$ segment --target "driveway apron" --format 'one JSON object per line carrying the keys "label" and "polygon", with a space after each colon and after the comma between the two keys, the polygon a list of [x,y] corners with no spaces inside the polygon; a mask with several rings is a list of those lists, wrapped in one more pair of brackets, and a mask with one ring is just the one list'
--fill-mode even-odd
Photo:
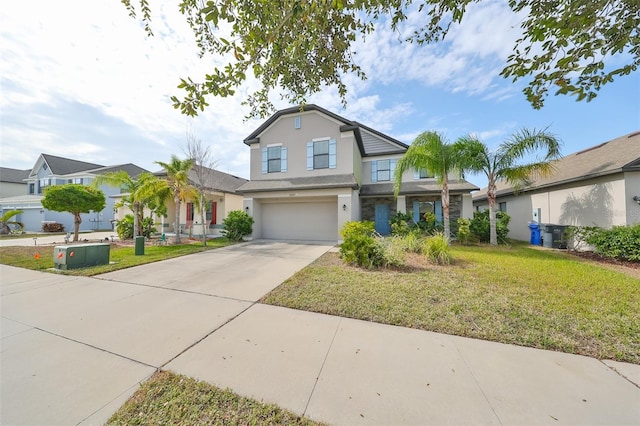
{"label": "driveway apron", "polygon": [[246,310],[263,295],[328,250],[331,246],[267,241],[259,241],[209,251],[92,277],[76,277],[30,271],[2,265],[0,271],[1,295],[1,352],[0,424],[101,424],[154,372]]}

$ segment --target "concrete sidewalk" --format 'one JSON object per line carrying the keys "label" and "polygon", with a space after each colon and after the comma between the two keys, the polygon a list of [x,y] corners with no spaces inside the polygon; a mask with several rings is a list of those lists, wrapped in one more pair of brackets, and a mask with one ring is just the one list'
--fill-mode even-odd
{"label": "concrete sidewalk", "polygon": [[566,424],[640,424],[640,366],[621,363],[605,363],[591,358],[391,326],[264,305],[254,305],[237,318],[167,365],[166,369],[191,376],[288,409],[314,419],[337,425],[392,425],[489,424],[517,425]]}
{"label": "concrete sidewalk", "polygon": [[[17,246],[32,246],[36,245],[65,244],[65,235],[58,234],[56,235],[48,235],[44,233],[37,234],[34,234],[30,237],[13,238],[5,237],[0,238],[0,247]],[[101,231],[99,232],[83,232],[79,234],[79,240],[82,241],[87,240],[91,242],[110,240],[112,238],[118,240],[117,233],[110,231]]]}

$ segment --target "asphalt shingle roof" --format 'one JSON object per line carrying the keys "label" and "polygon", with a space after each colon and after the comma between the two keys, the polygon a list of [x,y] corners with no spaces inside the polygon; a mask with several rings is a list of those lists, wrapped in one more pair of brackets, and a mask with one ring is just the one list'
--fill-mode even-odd
{"label": "asphalt shingle roof", "polygon": [[14,183],[27,184],[23,180],[29,177],[31,169],[23,170],[16,169],[3,167],[0,167],[0,181],[10,183]]}
{"label": "asphalt shingle roof", "polygon": [[346,174],[342,175],[332,175],[305,177],[301,177],[285,179],[269,180],[258,180],[250,181],[238,188],[238,192],[244,193],[249,192],[281,191],[318,189],[329,188],[357,188],[358,184],[352,174]]}
{"label": "asphalt shingle roof", "polygon": [[[235,193],[239,187],[248,182],[248,180],[213,169],[209,168],[204,168],[205,185],[207,189],[229,193]],[[199,182],[197,170],[195,170],[198,166],[194,166],[194,169],[190,170],[189,173],[189,179],[192,184],[198,184]],[[164,169],[153,174],[157,176],[166,176],[167,174]]]}
{"label": "asphalt shingle roof", "polygon": [[[441,190],[441,186],[434,180],[426,181],[403,182],[401,188],[400,195],[416,194],[423,194],[429,192],[440,194]],[[382,195],[390,195],[394,194],[394,183],[377,183],[373,184],[363,185],[360,191],[361,196]],[[454,180],[449,182],[449,191],[453,193],[462,192],[468,192],[479,189],[477,186],[463,180]]]}
{"label": "asphalt shingle roof", "polygon": [[42,154],[42,156],[46,162],[51,172],[55,175],[65,175],[100,168],[105,167],[103,165],[85,162],[46,154]]}
{"label": "asphalt shingle roof", "polygon": [[[533,179],[532,185],[520,190],[522,192],[582,180],[629,170],[640,171],[640,130],[566,156],[554,162],[555,171],[553,175],[545,178],[539,177]],[[497,185],[497,195],[504,195],[514,192],[512,187],[502,180]],[[473,197],[474,201],[486,199],[486,187]]]}
{"label": "asphalt shingle roof", "polygon": [[131,163],[126,163],[128,164],[124,164],[112,166],[106,166],[95,169],[89,170],[86,171],[95,174],[102,174],[115,172],[120,171],[124,171],[132,177],[136,178],[135,177],[144,172],[148,172],[147,170],[140,167],[136,165]]}

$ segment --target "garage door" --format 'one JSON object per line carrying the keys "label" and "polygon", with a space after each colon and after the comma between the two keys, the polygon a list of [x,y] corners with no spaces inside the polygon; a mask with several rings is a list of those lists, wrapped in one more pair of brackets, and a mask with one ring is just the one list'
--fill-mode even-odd
{"label": "garage door", "polygon": [[263,238],[270,239],[301,240],[314,241],[337,241],[338,237],[337,210],[337,202],[304,202],[300,203],[279,203],[262,205],[262,230]]}

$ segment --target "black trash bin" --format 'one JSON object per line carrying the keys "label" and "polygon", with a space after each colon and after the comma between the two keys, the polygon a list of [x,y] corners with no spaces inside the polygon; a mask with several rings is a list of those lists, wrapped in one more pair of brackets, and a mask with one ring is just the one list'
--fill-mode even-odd
{"label": "black trash bin", "polygon": [[134,253],[136,256],[139,255],[144,255],[145,243],[145,237],[143,236],[139,236],[135,237],[135,246]]}
{"label": "black trash bin", "polygon": [[567,226],[561,225],[553,225],[551,230],[552,240],[552,248],[566,249],[567,246],[564,234]]}

